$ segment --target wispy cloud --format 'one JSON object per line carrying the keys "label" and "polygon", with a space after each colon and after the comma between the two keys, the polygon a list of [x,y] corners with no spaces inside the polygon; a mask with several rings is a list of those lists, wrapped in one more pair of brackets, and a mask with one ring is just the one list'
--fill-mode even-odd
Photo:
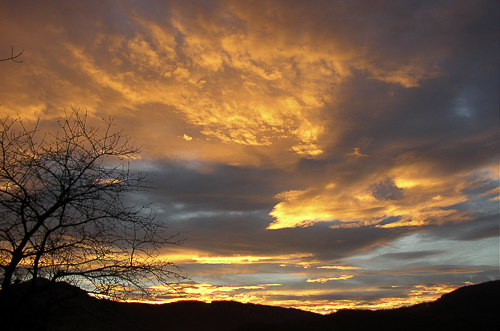
{"label": "wispy cloud", "polygon": [[352,275],[342,275],[338,277],[320,278],[313,278],[307,279],[307,282],[310,283],[325,283],[329,281],[338,280],[345,280],[355,277]]}

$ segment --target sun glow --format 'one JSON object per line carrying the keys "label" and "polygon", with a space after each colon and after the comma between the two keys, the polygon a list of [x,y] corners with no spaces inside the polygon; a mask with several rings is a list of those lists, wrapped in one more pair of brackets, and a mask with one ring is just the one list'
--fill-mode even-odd
{"label": "sun glow", "polygon": [[[154,287],[156,300],[147,302],[156,304],[174,302],[182,300],[196,300],[206,302],[233,300],[244,303],[255,303],[276,306],[295,308],[322,314],[327,314],[342,309],[366,309],[373,310],[397,308],[436,300],[442,295],[460,287],[446,284],[439,284],[430,286],[422,285],[417,285],[398,296],[390,297],[383,297],[379,299],[368,301],[357,299],[334,299],[330,300],[314,299],[315,296],[327,296],[350,295],[350,291],[326,289],[304,290],[292,290],[284,288],[282,284],[267,284],[236,286],[217,286],[209,284],[192,282],[174,284],[170,287]],[[361,290],[376,296],[378,289],[374,288],[365,288]],[[316,281],[323,284],[329,280]],[[350,279],[348,275],[341,279]]]}

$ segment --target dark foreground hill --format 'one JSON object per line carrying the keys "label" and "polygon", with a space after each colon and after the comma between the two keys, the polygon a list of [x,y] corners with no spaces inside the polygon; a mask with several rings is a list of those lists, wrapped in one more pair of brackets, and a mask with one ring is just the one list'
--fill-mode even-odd
{"label": "dark foreground hill", "polygon": [[35,295],[26,296],[22,288],[8,297],[0,291],[0,330],[141,330],[208,330],[234,331],[255,330],[379,330],[497,330],[500,326],[500,280],[463,287],[444,295],[436,301],[403,308],[376,311],[360,310],[342,310],[325,316],[299,310],[226,301],[207,303],[192,301],[183,301],[169,304],[155,305],[136,303],[122,303],[93,298],[81,290],[66,283],[50,284],[46,282],[38,287]]}

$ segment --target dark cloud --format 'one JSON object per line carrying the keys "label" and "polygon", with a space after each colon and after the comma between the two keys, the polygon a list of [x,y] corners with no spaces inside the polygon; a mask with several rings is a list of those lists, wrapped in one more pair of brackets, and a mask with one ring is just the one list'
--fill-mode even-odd
{"label": "dark cloud", "polygon": [[472,241],[488,238],[499,238],[500,226],[498,220],[498,210],[497,210],[490,214],[482,214],[474,215],[474,220],[469,222],[464,222],[456,224],[448,224],[437,227],[429,227],[428,231],[439,238],[448,238],[450,239]]}
{"label": "dark cloud", "polygon": [[390,180],[385,180],[387,181],[372,185],[371,190],[372,188],[374,198],[381,200],[397,200],[403,196],[404,190],[398,187]]}
{"label": "dark cloud", "polygon": [[186,164],[166,163],[154,163],[155,170],[148,171],[148,177],[157,189],[151,192],[160,199],[170,199],[178,203],[188,204],[192,210],[243,211],[263,210],[271,208],[276,202],[275,195],[287,189],[290,176],[282,171],[275,169],[263,169],[252,167],[244,167],[196,162]]}

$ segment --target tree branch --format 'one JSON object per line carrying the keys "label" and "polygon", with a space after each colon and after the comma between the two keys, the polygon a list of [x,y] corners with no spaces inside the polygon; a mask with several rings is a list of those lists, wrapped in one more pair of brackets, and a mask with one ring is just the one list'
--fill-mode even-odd
{"label": "tree branch", "polygon": [[13,46],[11,49],[11,55],[7,58],[0,59],[0,62],[12,60],[11,61],[18,63],[21,63],[25,60],[17,60],[17,58],[18,58],[23,54],[24,50],[24,49],[20,52],[18,54],[14,55]]}

